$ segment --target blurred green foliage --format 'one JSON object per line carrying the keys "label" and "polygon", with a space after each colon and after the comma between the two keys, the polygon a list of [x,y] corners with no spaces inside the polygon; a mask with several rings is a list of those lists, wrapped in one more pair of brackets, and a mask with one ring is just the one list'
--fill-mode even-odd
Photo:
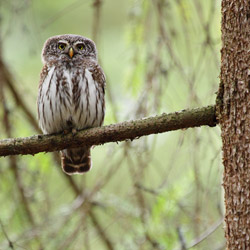
{"label": "blurred green foliage", "polygon": [[[220,152],[221,142],[218,128],[208,128],[204,127],[144,137],[134,141],[115,144],[108,144],[94,148],[92,154],[93,169],[85,175],[72,177],[82,194],[77,194],[52,154],[41,153],[34,156],[20,156],[16,157],[18,176],[15,175],[10,158],[0,158],[0,203],[1,208],[0,249],[8,249],[8,237],[16,249],[109,249],[107,241],[111,242],[114,249],[181,249],[181,235],[185,240],[187,247],[222,218],[222,210],[221,178],[222,171]],[[218,85],[220,37],[220,6],[217,1],[181,0],[103,0],[100,9],[99,23],[92,0],[69,1],[27,0],[0,1],[0,33],[3,59],[13,76],[16,89],[36,118],[36,98],[38,89],[39,73],[42,66],[40,58],[41,49],[45,40],[50,36],[67,33],[79,34],[94,39],[97,45],[100,62],[107,76],[107,103],[105,124],[153,115],[163,112],[173,112],[181,109],[214,104]],[[37,133],[28,120],[21,108],[15,103],[10,92],[6,90],[6,102],[9,112],[12,137],[28,136]],[[224,243],[222,224],[192,249],[223,249]],[[90,211],[93,212],[106,236],[101,235]],[[0,127],[1,140],[7,137],[3,123]],[[98,27],[97,34],[93,33],[94,24]],[[23,204],[22,191],[28,204]],[[4,112],[1,106],[0,115],[3,120]]]}

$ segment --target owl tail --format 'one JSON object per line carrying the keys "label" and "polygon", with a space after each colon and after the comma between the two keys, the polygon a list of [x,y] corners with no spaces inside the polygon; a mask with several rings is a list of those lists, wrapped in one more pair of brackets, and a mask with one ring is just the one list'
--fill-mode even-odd
{"label": "owl tail", "polygon": [[62,168],[65,173],[70,175],[75,174],[82,174],[85,172],[89,171],[91,167],[91,163],[90,148],[86,148],[82,147],[84,148],[78,148],[66,149],[62,151],[61,152],[61,164]]}

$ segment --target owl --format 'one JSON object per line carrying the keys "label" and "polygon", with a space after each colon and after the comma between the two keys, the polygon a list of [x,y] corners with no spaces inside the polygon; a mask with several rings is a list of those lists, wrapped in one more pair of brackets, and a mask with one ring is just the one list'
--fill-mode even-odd
{"label": "owl", "polygon": [[[62,132],[66,133],[70,131],[75,132],[79,130],[100,126],[103,124],[105,112],[105,75],[98,63],[96,46],[92,40],[79,35],[66,34],[50,37],[45,43],[42,52],[42,61],[44,65],[41,72],[40,77],[39,90],[37,103],[39,124],[44,134],[50,134]],[[86,146],[78,148],[65,149],[61,151],[61,165],[64,172],[70,175],[75,174],[81,174],[91,169],[91,164],[90,147]]]}

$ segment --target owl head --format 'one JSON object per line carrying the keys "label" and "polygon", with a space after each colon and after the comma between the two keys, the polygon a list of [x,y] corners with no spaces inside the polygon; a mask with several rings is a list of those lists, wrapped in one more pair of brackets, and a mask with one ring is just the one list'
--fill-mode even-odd
{"label": "owl head", "polygon": [[72,63],[81,61],[87,58],[97,60],[97,52],[95,44],[92,40],[79,35],[66,34],[64,35],[59,35],[51,37],[45,42],[42,52],[42,59],[43,63],[52,63],[61,62]]}

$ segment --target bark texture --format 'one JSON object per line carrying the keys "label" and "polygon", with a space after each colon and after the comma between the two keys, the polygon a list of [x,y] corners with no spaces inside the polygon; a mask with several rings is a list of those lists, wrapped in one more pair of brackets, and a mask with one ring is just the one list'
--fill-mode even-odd
{"label": "bark texture", "polygon": [[83,130],[75,134],[70,133],[65,135],[64,134],[52,135],[39,135],[23,138],[17,138],[1,140],[0,143],[0,156],[23,154],[21,155],[29,154],[35,154],[41,152],[50,152],[70,148],[80,147],[83,145],[87,146],[98,145],[110,142],[116,142],[130,139],[131,140],[147,135],[161,133],[181,129],[206,125],[211,126],[216,126],[217,122],[215,116],[215,106],[209,106],[207,107],[199,108],[191,110],[185,110],[169,114],[163,114],[158,116],[145,118],[143,119],[131,121],[100,127]]}
{"label": "bark texture", "polygon": [[221,62],[221,73],[220,77],[221,81],[217,101],[217,109],[219,121],[221,125],[223,148],[223,153],[224,175],[223,184],[225,192],[225,234],[227,241],[227,249],[250,249],[250,94],[249,64],[250,24],[249,26],[250,16],[250,4],[249,0],[222,0],[222,39]]}

